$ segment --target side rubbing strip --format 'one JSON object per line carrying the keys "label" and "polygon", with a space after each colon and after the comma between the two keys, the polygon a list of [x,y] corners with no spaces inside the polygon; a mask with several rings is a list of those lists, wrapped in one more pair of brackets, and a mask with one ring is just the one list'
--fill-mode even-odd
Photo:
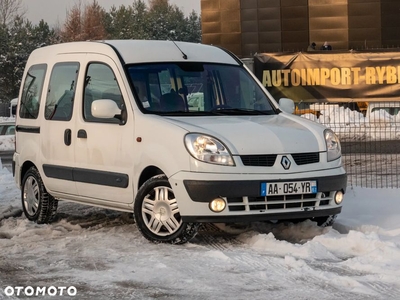
{"label": "side rubbing strip", "polygon": [[65,180],[73,181],[73,168],[68,167],[64,167],[51,165],[45,165],[47,164],[43,165],[43,169],[46,176],[50,178],[62,179]]}
{"label": "side rubbing strip", "polygon": [[124,188],[128,187],[129,181],[129,176],[125,174],[119,173],[92,170],[75,168],[73,172],[74,181],[79,182],[90,183],[94,184]]}
{"label": "side rubbing strip", "polygon": [[99,171],[86,169],[74,168],[60,166],[50,165],[43,165],[44,172],[47,177],[78,182],[88,183],[121,188],[126,188],[129,184],[129,176],[126,174],[103,171]]}
{"label": "side rubbing strip", "polygon": [[40,132],[40,127],[32,126],[25,126],[17,125],[16,127],[16,131],[19,132],[34,133],[39,134]]}

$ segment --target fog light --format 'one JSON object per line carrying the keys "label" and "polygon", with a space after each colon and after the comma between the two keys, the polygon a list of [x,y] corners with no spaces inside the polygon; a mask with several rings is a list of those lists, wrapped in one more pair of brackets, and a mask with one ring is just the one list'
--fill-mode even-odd
{"label": "fog light", "polygon": [[343,191],[337,191],[334,198],[336,204],[338,204],[338,205],[342,203],[343,199],[343,195],[344,196],[342,192]]}
{"label": "fog light", "polygon": [[220,198],[217,198],[213,200],[209,203],[209,208],[214,212],[220,212],[224,210],[226,206],[226,203],[224,199]]}

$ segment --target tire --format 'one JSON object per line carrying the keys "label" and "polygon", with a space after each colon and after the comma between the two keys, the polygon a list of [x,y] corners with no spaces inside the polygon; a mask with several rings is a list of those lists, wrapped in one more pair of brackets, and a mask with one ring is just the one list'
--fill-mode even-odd
{"label": "tire", "polygon": [[58,206],[58,201],[53,198],[46,190],[38,170],[34,167],[31,167],[26,173],[23,178],[22,185],[21,194],[22,206],[24,214],[29,220],[34,221],[39,224],[50,223],[54,218],[56,214]]}
{"label": "tire", "polygon": [[186,223],[182,221],[174,194],[166,175],[158,175],[146,181],[140,188],[135,199],[134,210],[135,221],[139,230],[145,238],[152,242],[161,243],[182,244],[191,240],[198,233],[199,223]]}

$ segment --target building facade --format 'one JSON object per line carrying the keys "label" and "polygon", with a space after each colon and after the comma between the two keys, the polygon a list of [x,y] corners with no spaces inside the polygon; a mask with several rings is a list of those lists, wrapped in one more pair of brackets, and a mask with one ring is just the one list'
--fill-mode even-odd
{"label": "building facade", "polygon": [[310,43],[315,42],[317,51],[326,40],[335,50],[387,48],[400,47],[400,0],[201,0],[202,34],[202,42],[206,44],[212,44],[224,47],[241,57],[247,57],[259,52],[305,51]]}

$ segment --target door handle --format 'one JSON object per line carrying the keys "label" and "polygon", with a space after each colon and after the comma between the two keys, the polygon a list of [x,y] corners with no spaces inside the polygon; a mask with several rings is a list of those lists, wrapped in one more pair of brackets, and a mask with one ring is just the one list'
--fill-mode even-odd
{"label": "door handle", "polygon": [[77,137],[80,138],[85,138],[85,139],[87,138],[87,134],[85,130],[81,129],[80,129],[77,134]]}
{"label": "door handle", "polygon": [[71,146],[71,133],[72,133],[71,129],[66,129],[64,132],[64,141],[65,145],[69,146],[70,144]]}

